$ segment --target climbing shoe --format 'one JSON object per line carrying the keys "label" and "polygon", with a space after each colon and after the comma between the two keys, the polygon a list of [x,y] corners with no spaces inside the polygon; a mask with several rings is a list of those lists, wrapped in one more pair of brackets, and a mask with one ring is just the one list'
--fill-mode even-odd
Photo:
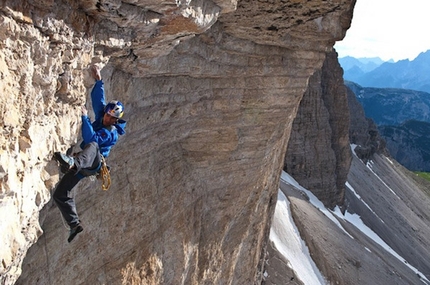
{"label": "climbing shoe", "polygon": [[60,163],[60,169],[62,173],[66,173],[74,164],[74,160],[73,157],[68,156],[59,152],[55,152],[54,155],[54,159]]}
{"label": "climbing shoe", "polygon": [[74,238],[75,238],[77,234],[83,231],[83,227],[82,226],[78,224],[77,226],[73,227],[71,227],[70,232],[68,239],[69,244]]}

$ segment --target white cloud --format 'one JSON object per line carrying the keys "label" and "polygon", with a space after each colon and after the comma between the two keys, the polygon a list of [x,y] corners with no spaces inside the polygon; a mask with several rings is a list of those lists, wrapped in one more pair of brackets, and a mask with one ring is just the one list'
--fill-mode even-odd
{"label": "white cloud", "polygon": [[385,60],[394,59],[395,61],[405,59],[413,60],[421,53],[430,49],[430,37],[427,36],[428,32],[426,28],[430,28],[430,18],[427,14],[430,7],[430,1],[426,0],[410,0],[406,2],[398,0],[357,0],[354,11],[351,27],[342,41],[336,43],[335,48],[341,58],[348,55],[355,57],[379,57]]}

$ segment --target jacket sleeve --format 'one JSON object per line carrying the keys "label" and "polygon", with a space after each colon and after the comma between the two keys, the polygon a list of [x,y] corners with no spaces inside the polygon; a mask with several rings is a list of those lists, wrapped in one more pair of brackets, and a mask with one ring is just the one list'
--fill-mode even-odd
{"label": "jacket sleeve", "polygon": [[93,87],[92,91],[91,92],[91,97],[93,110],[95,114],[95,120],[97,121],[103,117],[104,113],[104,109],[106,104],[105,99],[104,84],[102,80],[98,80]]}
{"label": "jacket sleeve", "polygon": [[82,116],[82,132],[83,144],[85,145],[91,142],[95,142],[100,146],[109,145],[113,138],[111,132],[104,128],[98,129],[100,130],[95,131],[92,125],[88,116]]}

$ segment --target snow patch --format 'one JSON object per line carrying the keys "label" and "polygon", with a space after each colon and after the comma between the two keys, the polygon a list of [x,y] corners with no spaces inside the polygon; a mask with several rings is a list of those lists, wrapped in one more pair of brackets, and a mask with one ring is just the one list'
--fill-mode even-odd
{"label": "snow patch", "polygon": [[296,180],[283,170],[281,177],[281,181],[282,181],[287,184],[291,185],[301,191],[305,192],[308,196],[312,205],[313,205],[318,209],[327,217],[341,229],[346,234],[353,239],[354,239],[342,226],[330,210],[328,210],[318,198],[310,191],[301,186]]}
{"label": "snow patch", "polygon": [[372,168],[374,163],[372,162],[374,161],[369,161],[366,165],[367,168],[374,174],[376,178],[382,182],[380,183],[384,183],[382,184],[388,188],[386,189],[389,189],[400,201],[400,198],[386,183],[374,172]]}
{"label": "snow patch", "polygon": [[357,154],[355,152],[355,148],[358,146],[355,144],[350,144],[350,147],[353,154],[357,157]]}
{"label": "snow patch", "polygon": [[385,223],[373,210],[361,197],[350,184],[351,183],[347,182],[345,184],[349,190],[351,190],[352,193],[367,207],[381,222],[385,224]]}
{"label": "snow patch", "polygon": [[304,242],[301,238],[298,230],[292,218],[290,208],[290,203],[280,189],[278,192],[278,200],[276,206],[272,225],[269,237],[278,251],[289,261],[288,265],[296,274],[305,285],[327,284],[310,256],[309,250]]}
{"label": "snow patch", "polygon": [[[324,278],[312,259],[305,243],[301,238],[298,230],[291,216],[290,203],[281,190],[278,190],[278,198],[269,237],[274,244],[276,248],[289,262],[288,264],[305,285],[310,285],[327,284]],[[430,281],[419,270],[412,266],[379,237],[376,233],[364,224],[360,216],[356,214],[352,214],[347,211],[343,215],[338,206],[333,211],[326,209],[322,202],[308,190],[302,187],[297,181],[284,171],[282,171],[281,178],[281,182],[288,184],[306,193],[309,197],[309,202],[322,212],[350,237],[353,238],[341,225],[335,215],[340,219],[347,221],[358,229],[364,234],[380,245],[388,252],[401,261],[420,277],[420,280],[425,284],[429,285]],[[369,205],[367,205],[349,183],[345,183],[347,187],[373,212]],[[367,251],[371,252],[371,250],[365,247]],[[378,177],[382,182],[382,179]]]}
{"label": "snow patch", "polygon": [[402,262],[407,266],[419,276],[421,281],[426,284],[430,284],[428,279],[426,278],[424,274],[410,264],[387,244],[372,230],[363,223],[360,216],[356,214],[352,214],[346,211],[344,216],[338,207],[336,207],[334,213],[340,218],[352,224],[357,228],[363,233],[377,243],[382,247],[388,252]]}

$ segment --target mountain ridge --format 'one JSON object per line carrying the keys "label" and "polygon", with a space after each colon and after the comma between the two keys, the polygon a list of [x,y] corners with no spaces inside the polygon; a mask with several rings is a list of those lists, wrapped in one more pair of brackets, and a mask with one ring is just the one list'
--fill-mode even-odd
{"label": "mountain ridge", "polygon": [[[293,120],[310,76],[319,68],[336,41],[342,39],[351,22],[354,0],[339,0],[324,2],[313,0],[302,3],[221,0],[213,1],[87,1],[23,1],[5,0],[2,8],[0,66],[2,75],[0,113],[5,131],[0,134],[2,170],[0,216],[4,217],[0,234],[1,251],[0,283],[11,284],[257,284],[263,279],[270,226],[278,193],[279,180]],[[67,242],[68,231],[50,197],[61,175],[56,162],[51,160],[53,152],[63,152],[80,141],[81,107],[90,103],[88,94],[93,84],[87,68],[93,64],[100,65],[107,100],[121,100],[125,105],[126,135],[119,140],[108,159],[112,184],[109,191],[101,191],[97,181],[82,180],[73,191],[84,230],[71,243]]]}
{"label": "mountain ridge", "polygon": [[348,81],[345,81],[346,86],[352,91],[354,95],[363,107],[366,116],[374,121],[378,129],[386,144],[386,147],[393,158],[409,169],[415,171],[430,171],[430,158],[428,154],[430,151],[430,145],[427,143],[430,120],[430,94],[426,92],[412,90],[393,88],[385,88],[363,87],[356,83]]}
{"label": "mountain ridge", "polygon": [[378,126],[383,125],[397,125],[409,119],[413,119],[421,121],[430,122],[430,93],[423,91],[419,91],[410,89],[394,88],[364,87],[357,83],[345,80],[345,85],[353,91],[359,101],[363,106],[366,116],[373,119]]}
{"label": "mountain ridge", "polygon": [[351,64],[351,58],[348,62],[341,59],[339,61],[344,69],[344,79],[350,81],[356,82],[364,87],[391,88],[395,88],[410,89],[419,91],[430,92],[430,50],[428,50],[419,54],[416,58],[411,61],[407,59],[396,61],[398,62],[383,62],[376,67],[370,70],[366,69],[359,59],[356,59],[356,64]]}
{"label": "mountain ridge", "polygon": [[338,58],[338,60],[341,66],[344,70],[345,71],[352,73],[350,70],[353,69],[357,69],[357,73],[361,73],[363,74],[371,71],[378,67],[385,62],[381,58],[377,57],[367,58],[357,58],[350,56],[344,56],[346,57]]}
{"label": "mountain ridge", "polygon": [[[284,170],[295,179],[287,179],[282,175],[280,189],[285,195],[289,204],[290,214],[306,246],[302,251],[309,251],[320,272],[327,280],[321,283],[327,282],[341,284],[417,284],[426,283],[429,273],[426,257],[430,252],[420,242],[429,243],[428,239],[416,236],[410,229],[414,223],[422,223],[423,229],[429,230],[429,218],[427,213],[423,215],[419,211],[427,211],[429,198],[427,188],[430,183],[426,181],[417,182],[417,177],[387,155],[385,144],[372,120],[365,117],[363,108],[351,90],[342,88],[341,74],[336,58],[331,54],[326,57],[321,71],[316,72],[310,79],[309,86],[300,104],[293,126],[286,157]],[[302,284],[300,277],[305,274],[302,269],[308,263],[303,261],[303,267],[296,264],[286,266],[288,241],[297,237],[287,237],[283,244],[279,245],[282,221],[286,215],[275,212],[273,231],[278,234],[269,249],[267,276],[264,284],[284,284],[287,280],[289,284]],[[344,204],[331,208],[329,202],[330,192],[336,188],[336,183],[327,177],[337,177],[335,165],[346,165],[349,172],[343,181],[345,187],[337,190],[345,196]],[[348,134],[343,125],[349,116],[348,155],[341,157],[341,148],[337,149],[333,146],[345,137],[333,134],[337,128],[340,134]],[[331,104],[331,98],[337,98],[336,104]],[[278,201],[280,208],[284,208],[283,201]],[[397,232],[403,232],[401,236],[397,237]],[[335,120],[340,115],[342,120]],[[412,269],[407,265],[413,264]],[[398,213],[394,209],[401,209]]]}
{"label": "mountain ridge", "polygon": [[430,123],[411,119],[404,122],[399,125],[384,125],[379,127],[379,131],[384,138],[387,144],[387,147],[391,155],[405,167],[413,171],[417,171],[430,172]]}
{"label": "mountain ridge", "polygon": [[[1,179],[0,213],[2,217],[0,282],[6,284],[192,284],[260,284],[265,282],[268,270],[283,263],[269,264],[270,232],[289,143],[293,136],[292,129],[300,107],[300,126],[319,131],[317,136],[308,136],[306,147],[319,146],[306,165],[295,170],[314,178],[322,175],[327,180],[312,180],[313,190],[331,210],[335,203],[348,210],[346,180],[359,192],[365,177],[372,177],[365,163],[357,162],[364,169],[355,180],[349,180],[351,156],[348,128],[348,109],[345,90],[339,69],[321,71],[334,63],[333,44],[343,38],[351,23],[355,0],[315,1],[281,3],[270,1],[180,1],[176,3],[136,1],[20,1],[6,0],[2,9],[0,62],[1,84],[0,116],[4,125],[0,138],[2,143],[0,175]],[[88,73],[88,66],[99,63],[108,100],[117,99],[124,103],[127,132],[114,148],[108,160],[112,184],[109,191],[102,191],[98,180],[85,179],[73,191],[84,229],[71,244],[67,242],[68,230],[50,196],[60,177],[58,166],[51,158],[53,151],[64,151],[80,141],[79,131],[82,105],[89,103],[88,93],[94,83]],[[291,195],[293,214],[301,233],[327,280],[340,283],[375,276],[381,285],[393,280],[400,284],[420,282],[404,265],[396,263],[371,241],[373,253],[368,253],[364,243],[356,243],[339,231],[325,226],[328,221],[299,191]],[[420,255],[424,261],[420,268],[427,275],[428,215],[420,209],[414,211],[421,216],[422,232],[415,233],[419,221],[402,203],[404,212],[392,214],[401,225],[395,228],[424,248]],[[371,189],[362,195],[373,195],[365,202],[381,215],[401,206],[379,179],[372,178]],[[375,137],[371,125],[363,126],[361,138],[369,138],[368,163],[372,159]],[[352,244],[364,258],[350,258],[336,242]],[[391,196],[386,209],[374,209],[382,199],[379,190]],[[376,166],[373,171],[391,178],[390,168]],[[386,242],[402,247],[403,239],[392,238]],[[410,215],[410,220],[402,218],[404,213]],[[292,281],[288,276],[280,284]]]}

